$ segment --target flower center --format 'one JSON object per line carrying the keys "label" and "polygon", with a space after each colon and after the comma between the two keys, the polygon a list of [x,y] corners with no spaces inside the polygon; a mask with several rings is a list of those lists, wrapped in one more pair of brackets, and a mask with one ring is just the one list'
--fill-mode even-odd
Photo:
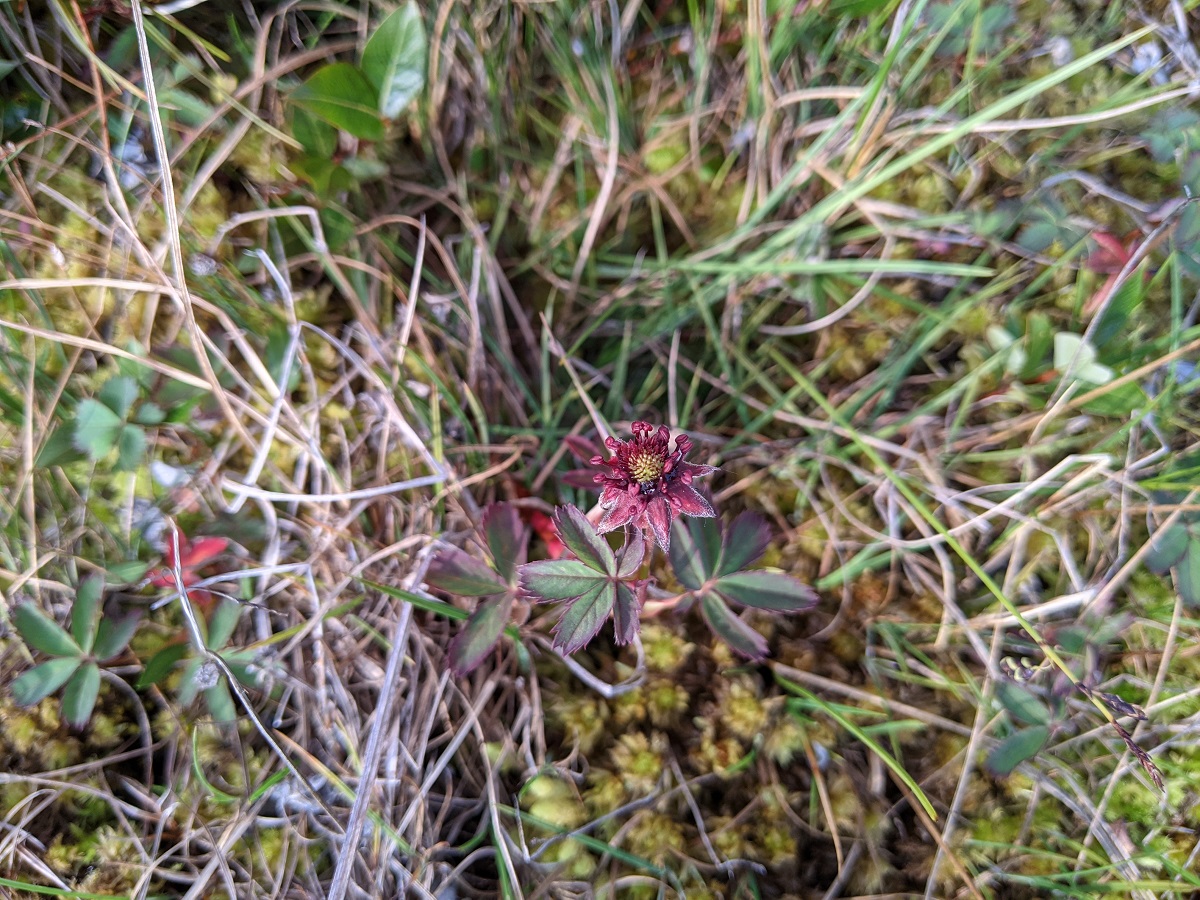
{"label": "flower center", "polygon": [[663,474],[664,466],[664,460],[662,454],[646,450],[639,450],[630,455],[628,462],[628,472],[633,479],[642,484],[655,481]]}

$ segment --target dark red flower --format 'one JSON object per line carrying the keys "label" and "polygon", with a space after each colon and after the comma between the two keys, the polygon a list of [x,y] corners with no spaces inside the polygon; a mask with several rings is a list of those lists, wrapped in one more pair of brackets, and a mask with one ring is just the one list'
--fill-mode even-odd
{"label": "dark red flower", "polygon": [[631,522],[637,527],[650,529],[662,550],[669,549],[671,523],[679,514],[702,517],[713,517],[715,513],[709,501],[692,486],[693,479],[716,471],[715,467],[688,463],[683,459],[693,445],[686,435],[676,436],[674,452],[669,451],[670,431],[663,425],[656,430],[648,422],[639,421],[631,424],[633,437],[625,442],[609,437],[604,443],[613,454],[607,461],[601,456],[592,457],[591,464],[607,466],[610,471],[594,475],[594,481],[604,486],[600,502],[605,512],[596,528],[602,533],[614,530]]}

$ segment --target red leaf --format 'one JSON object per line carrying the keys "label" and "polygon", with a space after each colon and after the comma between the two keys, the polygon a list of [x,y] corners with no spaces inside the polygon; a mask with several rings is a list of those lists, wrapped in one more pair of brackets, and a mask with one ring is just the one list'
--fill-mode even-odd
{"label": "red leaf", "polygon": [[526,514],[531,526],[537,535],[542,539],[546,546],[548,558],[552,560],[560,559],[566,551],[566,546],[557,534],[551,517],[538,510],[527,510]]}
{"label": "red leaf", "polygon": [[228,539],[222,537],[208,536],[199,538],[194,541],[180,540],[180,566],[185,569],[198,568],[202,566],[226,551],[229,545]]}

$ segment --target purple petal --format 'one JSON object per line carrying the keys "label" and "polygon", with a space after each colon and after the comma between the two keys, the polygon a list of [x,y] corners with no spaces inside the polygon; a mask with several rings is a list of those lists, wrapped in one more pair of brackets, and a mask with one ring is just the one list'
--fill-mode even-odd
{"label": "purple petal", "polygon": [[670,529],[673,516],[671,506],[665,497],[659,495],[650,500],[645,511],[645,516],[657,542],[664,551],[668,551],[670,544]]}
{"label": "purple petal", "polygon": [[701,517],[715,517],[715,512],[708,500],[693,487],[680,481],[669,483],[666,493],[680,514]]}
{"label": "purple petal", "polygon": [[693,478],[706,476],[718,471],[718,467],[692,463],[684,461],[680,461],[675,467],[675,471],[680,475],[687,475]]}
{"label": "purple petal", "polygon": [[623,526],[633,520],[642,513],[643,503],[639,496],[632,496],[622,490],[612,506],[608,508],[596,527],[598,532],[602,534]]}

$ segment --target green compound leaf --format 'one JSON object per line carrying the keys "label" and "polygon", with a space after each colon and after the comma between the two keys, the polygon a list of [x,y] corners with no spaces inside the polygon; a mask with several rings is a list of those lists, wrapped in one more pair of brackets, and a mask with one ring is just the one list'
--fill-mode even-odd
{"label": "green compound leaf", "polygon": [[26,602],[16,607],[12,612],[13,623],[24,640],[32,647],[50,656],[79,658],[82,654],[82,650],[66,631],[31,602]]}
{"label": "green compound leaf", "polygon": [[995,776],[1006,776],[1012,773],[1019,764],[1033,757],[1042,749],[1049,737],[1049,728],[1044,725],[1037,725],[1029,728],[1021,729],[1002,741],[987,755],[986,768]]}
{"label": "green compound leaf", "polygon": [[483,514],[482,527],[485,541],[499,576],[508,584],[515,583],[517,566],[525,562],[528,533],[521,520],[517,509],[509,503],[497,503],[489,506]]}
{"label": "green compound leaf", "polygon": [[743,512],[732,521],[722,539],[720,556],[714,568],[714,575],[727,575],[740,571],[758,559],[765,551],[770,539],[770,527],[764,518],[752,512]]}
{"label": "green compound leaf", "polygon": [[427,40],[418,5],[411,1],[393,11],[379,26],[368,40],[361,59],[362,71],[378,92],[378,112],[387,119],[397,119],[425,86]]}
{"label": "green compound leaf", "polygon": [[640,614],[641,606],[635,593],[627,584],[617,583],[615,602],[613,612],[615,639],[618,645],[624,645],[630,643],[637,635],[640,629]]}
{"label": "green compound leaf", "polygon": [[358,138],[370,141],[382,141],[386,133],[377,110],[377,91],[356,67],[347,63],[334,63],[320,68],[291,95],[292,101],[313,115]]}
{"label": "green compound leaf", "polygon": [[616,599],[615,585],[606,579],[598,581],[594,580],[591,586],[568,605],[552,632],[555,636],[554,645],[567,654],[572,654],[587,644],[598,632],[613,610]]}
{"label": "green compound leaf", "polygon": [[448,654],[452,670],[456,677],[462,677],[470,672],[486,659],[508,623],[513,599],[512,594],[507,592],[482,603],[471,616],[462,630],[450,642]]}
{"label": "green compound leaf", "polygon": [[596,585],[608,583],[608,577],[577,560],[546,560],[526,564],[520,568],[521,587],[527,596],[536,602],[570,600],[581,596]]}
{"label": "green compound leaf", "polygon": [[501,576],[482,561],[458,548],[447,548],[438,552],[431,561],[425,576],[426,583],[431,587],[459,596],[483,597],[507,591],[509,586]]}
{"label": "green compound leaf", "polygon": [[129,376],[117,376],[108,380],[101,388],[97,394],[97,399],[122,420],[126,419],[128,412],[138,395],[138,386],[136,380]]}
{"label": "green compound leaf", "polygon": [[813,589],[787,574],[760,570],[724,575],[711,585],[729,602],[746,607],[779,612],[799,612],[809,609],[817,603],[818,597]]}
{"label": "green compound leaf", "polygon": [[24,673],[12,682],[11,689],[12,695],[17,704],[23,706],[33,705],[51,694],[68,681],[83,662],[79,657],[62,657],[47,661]]}
{"label": "green compound leaf", "polygon": [[567,547],[577,556],[580,561],[599,573],[613,574],[616,570],[615,557],[607,542],[596,530],[579,509],[571,505],[556,508],[553,519],[557,534]]}
{"label": "green compound leaf", "polygon": [[95,461],[107,456],[116,446],[125,422],[107,406],[97,399],[89,398],[81,401],[76,408],[72,434],[72,446]]}
{"label": "green compound leaf", "polygon": [[69,725],[75,728],[82,728],[91,717],[98,694],[101,677],[98,665],[93,662],[88,662],[78,669],[67,683],[62,700],[62,715]]}
{"label": "green compound leaf", "polygon": [[767,656],[768,646],[765,638],[735,614],[718,595],[712,592],[707,592],[700,596],[700,605],[703,616],[712,632],[739,654],[753,660],[758,660]]}
{"label": "green compound leaf", "polygon": [[698,590],[715,572],[721,552],[721,529],[716,519],[685,517],[681,516],[674,521],[669,555],[672,567],[678,580],[690,590]]}
{"label": "green compound leaf", "polygon": [[118,453],[115,470],[126,472],[136,470],[141,464],[144,458],[147,442],[146,436],[142,428],[136,425],[128,424],[122,427],[118,435],[117,445]]}

